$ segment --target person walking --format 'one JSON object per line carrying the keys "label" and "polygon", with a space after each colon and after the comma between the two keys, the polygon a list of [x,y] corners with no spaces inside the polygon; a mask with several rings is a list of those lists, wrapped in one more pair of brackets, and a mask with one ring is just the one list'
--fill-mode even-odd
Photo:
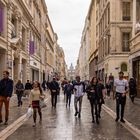
{"label": "person walking", "polygon": [[41,123],[42,121],[42,114],[40,106],[40,102],[39,104],[41,98],[45,97],[43,96],[43,92],[41,88],[40,83],[37,81],[36,80],[33,84],[33,89],[31,91],[29,98],[29,107],[31,107],[32,105],[33,111],[33,120],[34,122],[33,127],[37,126],[36,125],[37,112],[37,110],[40,118],[39,122]]}
{"label": "person walking", "polygon": [[[118,122],[119,118],[121,122],[124,123],[125,123],[124,116],[124,112],[126,101],[126,94],[127,94],[129,89],[127,88],[129,88],[128,83],[128,81],[123,78],[124,74],[121,70],[121,72],[119,72],[119,78],[117,79],[115,79],[114,86],[113,99],[117,98],[116,99],[116,120],[114,121]],[[121,111],[121,120],[120,117],[120,112]],[[121,110],[120,110],[120,106],[121,106]]]}
{"label": "person walking", "polygon": [[130,78],[129,83],[129,96],[132,102],[133,103],[134,103],[134,99],[137,95],[137,89],[136,80],[134,78]]}
{"label": "person walking", "polygon": [[70,81],[67,82],[69,83],[65,85],[65,89],[64,89],[66,93],[66,108],[67,106],[68,104],[70,108],[71,101],[71,97],[73,90],[73,86]]}
{"label": "person walking", "polygon": [[8,124],[9,114],[9,102],[12,95],[13,89],[13,79],[12,81],[9,77],[9,73],[8,71],[4,71],[3,74],[3,78],[0,82],[0,123],[1,123],[3,122],[2,117],[2,107],[4,102],[5,106],[5,123],[3,124],[7,125]]}
{"label": "person walking", "polygon": [[95,77],[93,77],[90,83],[87,87],[86,90],[88,99],[90,103],[91,107],[92,120],[93,124],[95,122],[94,115],[96,116],[96,123],[99,124],[99,114],[98,105],[99,97],[97,91],[97,78]]}
{"label": "person walking", "polygon": [[110,100],[111,96],[110,98],[111,87],[110,82],[109,80],[106,84],[107,96]]}
{"label": "person walking", "polygon": [[110,73],[109,78],[109,80],[111,88],[111,92],[113,92],[114,80],[114,75],[113,77],[112,73]]}
{"label": "person walking", "polygon": [[55,107],[56,109],[57,100],[57,96],[59,92],[59,88],[60,90],[59,86],[58,82],[57,82],[55,77],[53,77],[53,79],[50,84],[51,98],[52,107]]}
{"label": "person walking", "polygon": [[[74,99],[75,111],[75,116],[79,115],[78,116],[79,119],[81,116],[82,101],[82,99],[84,95],[85,90],[85,86],[83,82],[80,81],[80,76],[76,76],[76,81],[74,85],[74,97],[75,95]],[[79,110],[77,105],[78,104],[79,101]]]}
{"label": "person walking", "polygon": [[17,98],[18,102],[18,107],[22,106],[23,102],[22,103],[22,98],[24,90],[24,86],[22,82],[21,84],[21,80],[18,80],[18,81],[15,87],[16,89]]}
{"label": "person walking", "polygon": [[69,83],[68,82],[66,78],[65,77],[61,84],[62,89],[64,93],[64,98],[65,96],[65,85]]}
{"label": "person walking", "polygon": [[99,113],[98,111],[98,117],[101,118],[101,112],[102,104],[106,103],[105,102],[104,100],[106,92],[105,89],[103,82],[101,79],[98,79],[97,89],[98,99],[98,109]]}
{"label": "person walking", "polygon": [[32,87],[32,85],[28,79],[26,85],[25,83],[25,88],[24,92],[25,96],[29,97]]}
{"label": "person walking", "polygon": [[46,90],[46,88],[47,84],[45,79],[42,83],[42,87],[45,92]]}

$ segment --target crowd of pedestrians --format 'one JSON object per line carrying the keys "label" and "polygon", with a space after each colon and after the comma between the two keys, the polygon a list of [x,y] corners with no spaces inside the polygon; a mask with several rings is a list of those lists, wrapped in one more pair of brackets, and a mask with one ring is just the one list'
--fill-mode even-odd
{"label": "crowd of pedestrians", "polygon": [[38,81],[34,81],[32,84],[28,79],[25,85],[20,80],[14,85],[13,81],[9,78],[9,74],[8,70],[3,72],[3,77],[0,81],[0,123],[4,122],[3,121],[2,116],[2,110],[3,102],[5,105],[5,120],[4,124],[6,125],[8,124],[9,112],[9,102],[12,95],[13,94],[13,88],[17,96],[17,104],[19,108],[23,104],[22,97],[26,95],[28,99],[29,97],[29,107],[33,107],[33,119],[34,123],[33,126],[36,126],[37,111],[38,112],[40,120],[41,123],[42,119],[42,114],[40,104],[40,100],[44,100],[45,96],[46,95],[42,92],[48,90],[49,90],[51,95],[51,102],[52,108],[56,108],[57,106],[57,99],[60,94],[61,87],[64,94],[64,97],[66,97],[66,108],[71,106],[71,98],[73,93],[74,95],[74,104],[75,112],[74,116],[80,118],[81,118],[82,104],[83,96],[86,94],[90,104],[92,121],[94,124],[95,122],[98,124],[101,117],[101,112],[102,106],[105,102],[105,98],[111,99],[111,95],[116,101],[116,123],[120,119],[121,122],[125,123],[124,117],[124,113],[126,100],[126,95],[129,91],[129,96],[131,99],[133,104],[134,102],[134,98],[136,97],[137,93],[136,81],[134,78],[130,78],[129,82],[125,79],[124,78],[124,74],[123,72],[119,72],[119,77],[115,79],[113,75],[111,73],[110,75],[106,81],[106,83],[99,78],[95,77],[93,77],[91,81],[81,81],[80,76],[76,76],[75,80],[73,81],[68,81],[65,77],[64,79],[61,83],[57,80],[56,76],[55,78],[54,76],[51,82],[44,80],[41,85]]}

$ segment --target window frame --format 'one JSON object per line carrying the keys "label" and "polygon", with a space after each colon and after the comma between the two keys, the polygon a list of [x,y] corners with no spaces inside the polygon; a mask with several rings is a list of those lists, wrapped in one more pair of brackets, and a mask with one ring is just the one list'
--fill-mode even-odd
{"label": "window frame", "polygon": [[[122,52],[130,52],[130,45],[129,41],[130,39],[132,37],[130,37],[130,32],[122,32]],[[129,35],[128,39],[129,38],[127,41],[127,42],[126,41],[124,36],[125,34]],[[129,43],[128,44],[128,47],[126,47],[126,43]]]}
{"label": "window frame", "polygon": [[125,21],[131,21],[131,2],[129,1],[123,1],[122,4],[122,20]]}

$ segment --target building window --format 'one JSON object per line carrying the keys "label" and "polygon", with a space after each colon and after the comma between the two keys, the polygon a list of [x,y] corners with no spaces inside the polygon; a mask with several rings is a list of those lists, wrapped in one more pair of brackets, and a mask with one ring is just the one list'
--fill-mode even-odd
{"label": "building window", "polygon": [[137,0],[136,7],[136,18],[137,22],[140,22],[140,0]]}
{"label": "building window", "polygon": [[110,24],[110,6],[109,4],[108,11],[108,24]]}
{"label": "building window", "polygon": [[22,27],[22,48],[25,52],[26,50],[25,51],[26,48],[26,31],[24,27]]}
{"label": "building window", "polygon": [[130,51],[130,46],[129,42],[130,38],[130,33],[125,33],[127,32],[123,33],[122,38],[122,50],[123,52],[127,52]]}
{"label": "building window", "polygon": [[0,36],[4,35],[3,34],[4,28],[4,8],[0,2]]}
{"label": "building window", "polygon": [[13,16],[12,15],[11,24],[12,28],[10,29],[12,30],[11,33],[11,38],[13,38],[17,37],[17,21],[15,17]]}
{"label": "building window", "polygon": [[131,20],[130,13],[130,9],[131,3],[129,2],[123,2],[123,16],[122,17],[123,21],[130,21]]}
{"label": "building window", "polygon": [[127,65],[128,64],[124,63],[122,64],[121,65],[121,71],[126,72],[127,72]]}

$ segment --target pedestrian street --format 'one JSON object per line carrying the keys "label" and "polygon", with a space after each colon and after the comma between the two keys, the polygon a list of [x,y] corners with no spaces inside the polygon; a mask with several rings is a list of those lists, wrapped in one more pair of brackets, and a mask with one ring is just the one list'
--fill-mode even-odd
{"label": "pedestrian street", "polygon": [[59,140],[136,140],[137,138],[135,137],[119,123],[116,123],[114,119],[110,116],[103,110],[102,111],[101,115],[100,124],[92,123],[92,119],[90,109],[90,105],[88,100],[87,99],[86,94],[84,97],[82,107],[82,112],[81,117],[80,119],[74,116],[75,110],[74,111],[73,100],[74,100],[72,96],[72,102],[71,107],[66,108],[64,95],[62,94],[58,96],[58,101],[56,109],[51,107],[51,103],[48,99],[47,107],[43,109],[43,116],[42,125],[38,122],[36,126],[37,127],[32,127],[33,122],[32,117],[27,121],[11,135],[6,139],[9,140]]}

